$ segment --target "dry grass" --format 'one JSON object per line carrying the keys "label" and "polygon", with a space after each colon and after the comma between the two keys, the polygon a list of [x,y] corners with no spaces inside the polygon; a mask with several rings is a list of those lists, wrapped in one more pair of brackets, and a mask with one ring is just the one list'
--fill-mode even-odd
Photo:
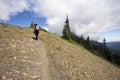
{"label": "dry grass", "polygon": [[[83,47],[76,44],[69,43],[69,42],[62,39],[58,36],[55,34],[49,33],[44,31],[40,31],[40,39],[37,43],[36,41],[31,39],[32,35],[33,35],[32,32],[33,32],[31,28],[28,28],[14,27],[10,25],[0,24],[0,65],[0,77],[6,79],[6,76],[1,76],[7,70],[11,69],[7,67],[11,67],[10,66],[16,69],[18,69],[22,67],[24,69],[33,69],[34,71],[31,70],[31,73],[25,72],[29,74],[26,74],[24,73],[19,76],[22,77],[23,77],[23,75],[41,74],[40,73],[41,70],[36,66],[40,66],[40,64],[35,66],[35,64],[38,64],[41,59],[41,55],[36,54],[41,52],[41,51],[46,48],[47,54],[48,60],[49,58],[50,72],[51,80],[119,80],[120,78],[120,69],[116,67],[107,61],[103,59],[92,54],[84,48]],[[23,63],[25,60],[28,61],[30,60],[34,63]],[[19,73],[19,71],[17,71],[13,73]],[[22,63],[21,61],[21,59],[24,59]],[[25,78],[22,78],[22,80],[25,80],[26,76]],[[33,80],[38,80],[38,78],[37,78]],[[34,47],[39,47],[35,49],[34,48]],[[45,45],[45,48],[42,46]],[[25,71],[23,70],[22,70],[23,72]],[[29,77],[28,75],[27,78]],[[15,79],[18,80],[20,79]]]}
{"label": "dry grass", "polygon": [[8,25],[4,26],[5,24],[4,25],[0,25],[0,58],[0,80],[42,80],[49,80],[50,77],[46,74],[49,73],[48,67],[49,68],[48,58],[46,56],[46,50],[43,42],[40,40],[37,41],[32,39],[33,35],[33,30],[30,28],[26,28],[16,27]]}

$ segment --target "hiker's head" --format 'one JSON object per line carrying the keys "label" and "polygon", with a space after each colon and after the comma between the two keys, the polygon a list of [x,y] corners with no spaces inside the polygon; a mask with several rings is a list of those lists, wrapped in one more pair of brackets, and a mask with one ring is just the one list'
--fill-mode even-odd
{"label": "hiker's head", "polygon": [[34,26],[37,26],[37,24],[34,24]]}

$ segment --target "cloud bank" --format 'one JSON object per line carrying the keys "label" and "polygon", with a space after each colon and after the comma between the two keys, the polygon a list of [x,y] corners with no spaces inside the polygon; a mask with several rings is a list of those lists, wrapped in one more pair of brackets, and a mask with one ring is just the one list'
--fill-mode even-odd
{"label": "cloud bank", "polygon": [[98,40],[101,38],[99,34],[99,33],[107,31],[116,29],[120,29],[120,4],[119,6],[120,0],[68,0],[30,0],[0,0],[0,7],[2,7],[0,11],[0,20],[8,20],[11,18],[9,17],[18,14],[16,13],[22,12],[26,10],[34,12],[38,17],[42,17],[46,18],[46,23],[44,26],[51,32],[62,34],[62,30],[64,26],[65,19],[67,14],[69,17],[71,30],[76,34],[80,36],[82,35],[87,36],[89,35],[91,39]]}

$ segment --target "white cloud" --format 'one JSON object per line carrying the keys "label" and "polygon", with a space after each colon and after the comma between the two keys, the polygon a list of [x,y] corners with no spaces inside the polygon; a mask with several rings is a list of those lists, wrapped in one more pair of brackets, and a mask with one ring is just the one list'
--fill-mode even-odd
{"label": "white cloud", "polygon": [[109,37],[105,36],[105,37],[108,43],[109,42],[119,42],[120,40],[120,38],[115,36],[113,37]]}
{"label": "white cloud", "polygon": [[77,35],[81,35],[88,36],[88,35],[93,39],[98,40],[100,37],[99,33],[102,32],[106,31],[120,28],[119,24],[120,20],[120,4],[119,6],[120,0],[68,0],[31,0],[32,1],[28,0],[1,0],[0,3],[0,7],[2,7],[2,9],[0,12],[0,18],[1,20],[5,20],[9,19],[10,16],[22,11],[27,10],[34,11],[38,16],[47,18],[46,19],[46,23],[45,25],[50,32],[52,32],[60,34],[62,33],[62,31],[65,19],[66,19],[66,15],[68,14],[70,21],[70,26],[73,32],[74,31]]}
{"label": "white cloud", "polygon": [[10,16],[15,15],[20,12],[24,12],[22,11],[27,10],[28,6],[28,4],[24,1],[26,0],[16,0],[18,1],[14,0],[0,0],[0,9],[1,7],[0,14],[0,20],[4,20],[5,21],[10,19]]}

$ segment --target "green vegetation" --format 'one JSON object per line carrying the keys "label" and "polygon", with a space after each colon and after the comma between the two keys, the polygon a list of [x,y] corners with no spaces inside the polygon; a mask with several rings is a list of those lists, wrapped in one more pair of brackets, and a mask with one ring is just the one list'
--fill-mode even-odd
{"label": "green vegetation", "polygon": [[34,26],[34,22],[32,21],[30,25],[30,29],[31,28]]}
{"label": "green vegetation", "polygon": [[63,36],[62,37],[67,40],[70,40],[71,38],[71,30],[70,29],[68,16],[67,16],[64,27],[63,32]]}

